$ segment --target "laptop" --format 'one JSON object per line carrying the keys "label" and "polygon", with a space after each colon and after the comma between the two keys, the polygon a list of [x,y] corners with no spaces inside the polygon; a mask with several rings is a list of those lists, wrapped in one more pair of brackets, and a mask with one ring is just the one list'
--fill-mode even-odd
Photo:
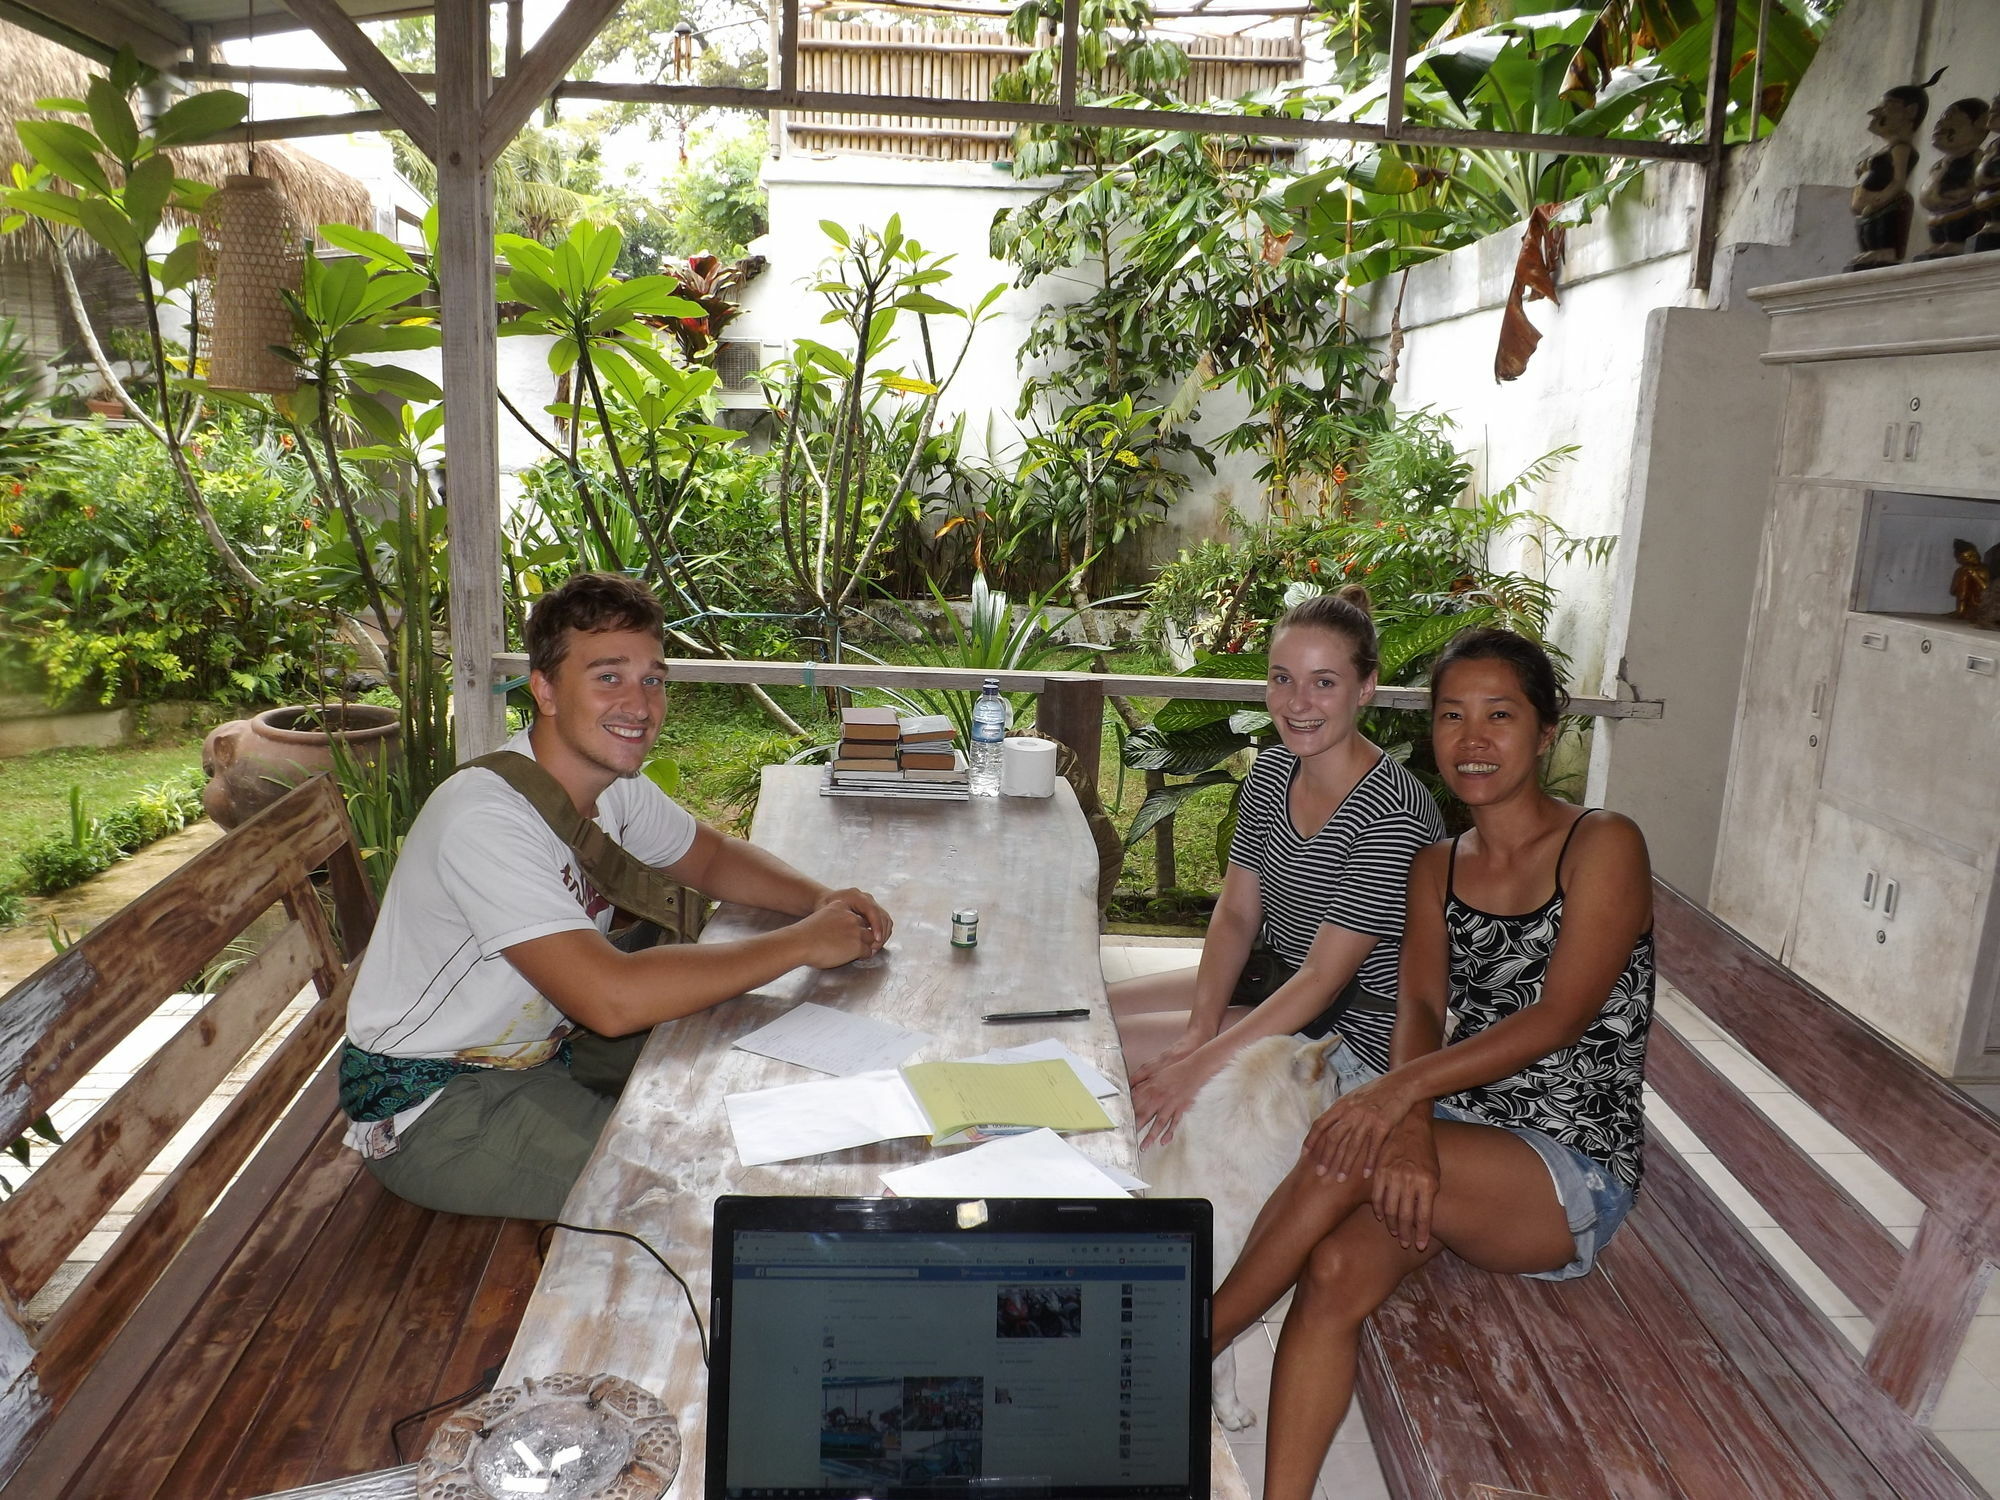
{"label": "laptop", "polygon": [[707,1500],[922,1500],[973,1495],[986,1500],[1209,1500],[1211,1205],[1205,1200],[1043,1200],[861,1199],[728,1196],[717,1200],[714,1226],[706,1481]]}

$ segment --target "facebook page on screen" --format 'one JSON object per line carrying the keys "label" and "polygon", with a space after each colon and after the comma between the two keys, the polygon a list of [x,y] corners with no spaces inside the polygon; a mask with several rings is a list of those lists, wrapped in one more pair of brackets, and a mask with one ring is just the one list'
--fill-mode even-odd
{"label": "facebook page on screen", "polygon": [[875,1233],[743,1232],[736,1237],[726,1488],[732,1496],[767,1497],[899,1487],[1111,1487],[1136,1495],[1185,1487],[1188,1477],[1193,1242],[1185,1235],[1143,1234],[1089,1239],[1007,1234],[928,1237]]}

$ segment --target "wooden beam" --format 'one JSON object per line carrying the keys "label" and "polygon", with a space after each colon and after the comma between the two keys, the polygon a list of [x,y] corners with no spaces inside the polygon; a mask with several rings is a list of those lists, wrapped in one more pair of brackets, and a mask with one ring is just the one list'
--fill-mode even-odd
{"label": "wooden beam", "polygon": [[192,34],[186,22],[149,0],[33,0],[29,8],[56,25],[90,38],[113,49],[128,45],[141,60],[157,68],[167,68],[191,44]]}
{"label": "wooden beam", "polygon": [[[872,94],[835,93],[801,90],[593,82],[558,84],[555,98],[741,109],[758,112],[784,111],[1074,124],[1272,139],[1334,139],[1375,143],[1388,139],[1381,123],[1195,111],[1175,111],[1081,105],[1066,111],[1055,105]],[[1404,143],[1493,150],[1522,150],[1644,160],[1703,161],[1709,153],[1705,145],[1567,135],[1406,126],[1398,139]]]}
{"label": "wooden beam", "polygon": [[450,627],[453,661],[453,711],[458,755],[465,760],[497,748],[504,737],[504,700],[492,691],[494,654],[505,643],[500,571],[496,281],[493,263],[491,181],[482,146],[490,83],[490,8],[486,0],[440,0],[437,15],[438,62],[437,147],[446,468],[445,487],[450,564]]}
{"label": "wooden beam", "polygon": [[[436,161],[438,150],[438,113],[334,0],[286,0],[291,9],[335,55],[420,150]],[[439,27],[439,47],[443,46],[443,26]]]}
{"label": "wooden beam", "polygon": [[[1261,703],[1263,680],[1068,672],[994,671],[982,668],[895,666],[867,663],[838,664],[682,658],[667,661],[670,681],[826,687],[963,690],[976,693],[984,677],[996,677],[1003,691],[1037,693],[1071,682],[1096,685],[1106,694]],[[1659,719],[1665,708],[1661,701],[1573,697],[1568,712],[1579,716],[1626,719]],[[1371,701],[1378,708],[1428,710],[1431,699],[1427,688],[1379,687]],[[525,654],[511,651],[494,657],[493,670],[496,680],[523,676],[527,671]]]}
{"label": "wooden beam", "polygon": [[316,116],[301,116],[244,123],[206,139],[204,144],[228,144],[249,141],[263,141],[394,130],[401,126],[384,111],[378,109]]}
{"label": "wooden beam", "polygon": [[481,127],[481,166],[490,167],[498,155],[545,101],[618,7],[622,0],[569,0],[559,15],[483,105]]}
{"label": "wooden beam", "polygon": [[1703,185],[1696,229],[1691,284],[1696,290],[1707,291],[1711,282],[1719,227],[1726,160],[1725,132],[1731,81],[1737,7],[1733,4],[1715,5],[1709,65],[1707,105],[1703,144]]}
{"label": "wooden beam", "polygon": [[1932,1209],[1922,1216],[1913,1246],[1886,1309],[1878,1320],[1866,1363],[1869,1372],[1893,1400],[1921,1424],[1930,1425],[1945,1384],[1995,1269],[1982,1252],[1964,1243],[1948,1220]]}
{"label": "wooden beam", "polygon": [[[213,20],[207,27],[211,43],[217,44],[256,37],[267,37],[311,29],[308,25],[282,8],[260,9],[253,19],[241,15]],[[353,14],[356,21],[370,23],[429,16],[433,14],[433,6],[424,5]]]}
{"label": "wooden beam", "polygon": [[[206,62],[185,61],[177,65],[173,72],[182,79],[253,84],[271,84],[342,89],[365,89],[366,85],[358,76],[343,68],[301,68],[240,65],[211,60]],[[434,73],[407,73],[402,76],[413,87],[422,92],[433,92],[437,86]]]}
{"label": "wooden beam", "polygon": [[1058,107],[1066,113],[1074,109],[1077,98],[1077,77],[1080,19],[1080,0],[1064,0],[1060,20],[1058,79]]}
{"label": "wooden beam", "polygon": [[101,64],[108,64],[115,58],[117,49],[95,38],[82,33],[37,11],[15,3],[11,0],[0,0],[0,19],[65,47]]}
{"label": "wooden beam", "polygon": [[1399,139],[1403,131],[1406,113],[1406,72],[1411,36],[1411,13],[1409,0],[1391,0],[1390,42],[1387,75],[1387,92],[1385,130],[1390,139]]}

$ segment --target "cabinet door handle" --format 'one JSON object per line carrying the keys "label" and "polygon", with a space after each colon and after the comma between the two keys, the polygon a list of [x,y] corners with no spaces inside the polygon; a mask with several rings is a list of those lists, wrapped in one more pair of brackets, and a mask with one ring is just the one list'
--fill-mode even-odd
{"label": "cabinet door handle", "polygon": [[1891,423],[1886,425],[1882,455],[1884,459],[1891,460],[1895,459],[1895,450],[1899,424]]}
{"label": "cabinet door handle", "polygon": [[1991,676],[1996,675],[1996,661],[1995,657],[1973,654],[1966,656],[1966,669],[1974,673]]}
{"label": "cabinet door handle", "polygon": [[1906,428],[1903,453],[1904,459],[1908,460],[1916,458],[1923,425],[1919,422],[1912,422]]}
{"label": "cabinet door handle", "polygon": [[1813,683],[1809,713],[1816,719],[1822,716],[1825,682],[1822,678]]}
{"label": "cabinet door handle", "polygon": [[1878,878],[1878,873],[1874,871],[1869,871],[1865,874],[1862,895],[1862,902],[1865,908],[1872,908],[1874,904]]}
{"label": "cabinet door handle", "polygon": [[1885,920],[1891,920],[1895,916],[1899,895],[1899,883],[1893,879],[1888,879],[1882,883],[1882,914]]}

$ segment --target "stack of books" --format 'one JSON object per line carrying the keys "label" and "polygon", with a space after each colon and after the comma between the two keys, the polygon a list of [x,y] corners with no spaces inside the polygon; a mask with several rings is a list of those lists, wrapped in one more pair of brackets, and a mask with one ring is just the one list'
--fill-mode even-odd
{"label": "stack of books", "polygon": [[956,746],[956,730],[947,716],[937,715],[901,718],[890,708],[849,708],[842,711],[842,738],[822,792],[840,796],[882,796],[959,800],[969,797],[967,762]]}

